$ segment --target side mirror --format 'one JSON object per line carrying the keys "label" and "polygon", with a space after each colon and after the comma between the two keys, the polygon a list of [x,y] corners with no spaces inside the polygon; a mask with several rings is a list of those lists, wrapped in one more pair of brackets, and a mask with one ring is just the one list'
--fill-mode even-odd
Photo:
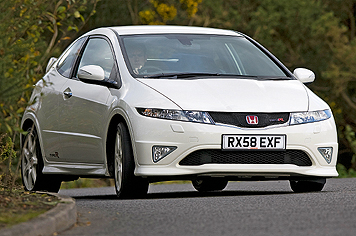
{"label": "side mirror", "polygon": [[91,80],[98,81],[103,81],[105,78],[105,73],[102,67],[95,65],[87,65],[82,67],[78,70],[78,74],[77,75],[79,79]]}
{"label": "side mirror", "polygon": [[57,60],[57,58],[53,57],[51,57],[48,62],[48,63],[46,67],[46,73],[49,71],[52,66]]}
{"label": "side mirror", "polygon": [[293,73],[295,77],[301,81],[303,83],[311,83],[315,80],[315,76],[314,72],[308,69],[302,68],[296,68]]}

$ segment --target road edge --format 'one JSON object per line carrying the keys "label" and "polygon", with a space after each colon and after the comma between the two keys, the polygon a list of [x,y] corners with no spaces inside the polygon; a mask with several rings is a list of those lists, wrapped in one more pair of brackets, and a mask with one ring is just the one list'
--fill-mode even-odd
{"label": "road edge", "polygon": [[18,224],[11,227],[0,230],[0,236],[16,236],[20,235],[24,236],[53,235],[54,233],[63,231],[69,228],[74,225],[77,221],[77,211],[75,201],[73,198],[55,193],[43,192],[35,192],[41,194],[46,194],[55,196],[59,199],[59,203],[55,207],[33,219],[29,220],[29,221]]}

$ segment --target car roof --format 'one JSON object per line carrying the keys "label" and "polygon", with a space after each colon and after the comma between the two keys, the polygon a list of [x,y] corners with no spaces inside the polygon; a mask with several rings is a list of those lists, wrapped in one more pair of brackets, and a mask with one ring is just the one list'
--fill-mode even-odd
{"label": "car roof", "polygon": [[156,25],[138,25],[136,26],[126,26],[108,27],[111,29],[115,31],[120,35],[124,35],[145,34],[159,34],[168,33],[172,34],[177,33],[203,34],[220,35],[243,36],[242,35],[234,31],[230,30],[219,29],[202,27],[188,26],[178,26]]}

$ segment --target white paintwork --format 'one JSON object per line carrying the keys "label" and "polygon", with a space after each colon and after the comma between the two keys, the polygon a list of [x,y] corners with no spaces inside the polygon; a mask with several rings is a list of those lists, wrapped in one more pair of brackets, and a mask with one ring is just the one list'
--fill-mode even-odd
{"label": "white paintwork", "polygon": [[241,34],[231,30],[227,30],[219,29],[198,27],[190,26],[163,26],[151,25],[149,26],[130,26],[110,27],[110,28],[116,31],[120,35],[144,34],[149,34],[172,33],[184,33],[205,34],[218,35],[222,35],[241,36]]}
{"label": "white paintwork", "polygon": [[315,79],[315,74],[311,70],[304,68],[296,68],[293,73],[301,82],[306,83],[310,83],[314,81]]}
{"label": "white paintwork", "polygon": [[57,58],[53,57],[51,57],[48,62],[48,63],[46,67],[46,73],[49,71],[52,66],[57,60]]}
{"label": "white paintwork", "polygon": [[307,111],[308,107],[308,97],[304,86],[298,80],[280,81],[276,80],[270,81],[265,81],[250,79],[234,79],[210,78],[212,79],[196,80],[142,79],[141,81],[163,94],[179,105],[184,110],[214,111],[229,112],[235,111],[244,112],[280,112]]}
{"label": "white paintwork", "polygon": [[[70,80],[59,75],[56,69],[57,60],[43,78],[47,83],[46,87],[41,80],[36,86],[32,98],[38,97],[38,101],[32,104],[24,114],[22,124],[27,120],[33,120],[38,131],[45,165],[43,172],[47,174],[63,174],[101,177],[108,174],[106,155],[107,132],[112,117],[117,114],[125,120],[130,132],[136,166],[135,174],[143,177],[158,176],[200,175],[217,176],[261,176],[272,177],[302,175],[309,176],[332,177],[337,176],[336,163],[338,146],[336,129],[333,117],[323,121],[293,126],[285,125],[250,129],[218,124],[214,125],[150,118],[138,114],[136,107],[231,112],[299,112],[329,109],[329,106],[301,83],[312,82],[313,78],[309,70],[297,69],[293,74],[300,80],[282,80],[264,81],[252,79],[226,78],[193,79],[189,80],[155,79],[137,79],[132,77],[128,70],[114,30],[120,35],[140,34],[185,33],[242,36],[234,31],[193,27],[154,26],[129,26],[123,27],[100,28],[87,33],[83,37],[90,35],[105,35],[111,42],[119,69],[122,85],[119,89],[109,88],[102,85],[91,84],[76,80]],[[200,166],[182,166],[178,164],[185,156],[194,151],[202,149],[221,149],[221,134],[255,134],[266,135],[270,134],[287,135],[286,148],[306,151],[314,164],[309,167],[301,167],[294,165],[224,165],[208,164]],[[157,163],[152,162],[152,145],[175,146],[178,148]],[[317,150],[318,147],[333,147],[332,163],[328,164]],[[70,90],[72,97],[68,98],[63,93]],[[58,151],[60,158],[49,155]],[[100,72],[95,74],[102,78]]]}
{"label": "white paintwork", "polygon": [[93,80],[100,81],[104,80],[105,76],[105,74],[103,68],[99,66],[95,65],[87,65],[80,68],[79,69],[78,74],[78,78],[83,79]]}

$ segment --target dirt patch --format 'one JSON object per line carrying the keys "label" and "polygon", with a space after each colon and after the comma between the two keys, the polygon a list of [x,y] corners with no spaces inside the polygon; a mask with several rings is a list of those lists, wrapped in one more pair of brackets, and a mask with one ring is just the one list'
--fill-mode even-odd
{"label": "dirt patch", "polygon": [[27,221],[51,209],[56,206],[59,202],[58,198],[47,194],[42,194],[31,192],[27,192],[21,189],[12,190],[11,193],[8,189],[0,188],[0,229],[14,225],[23,222]]}

